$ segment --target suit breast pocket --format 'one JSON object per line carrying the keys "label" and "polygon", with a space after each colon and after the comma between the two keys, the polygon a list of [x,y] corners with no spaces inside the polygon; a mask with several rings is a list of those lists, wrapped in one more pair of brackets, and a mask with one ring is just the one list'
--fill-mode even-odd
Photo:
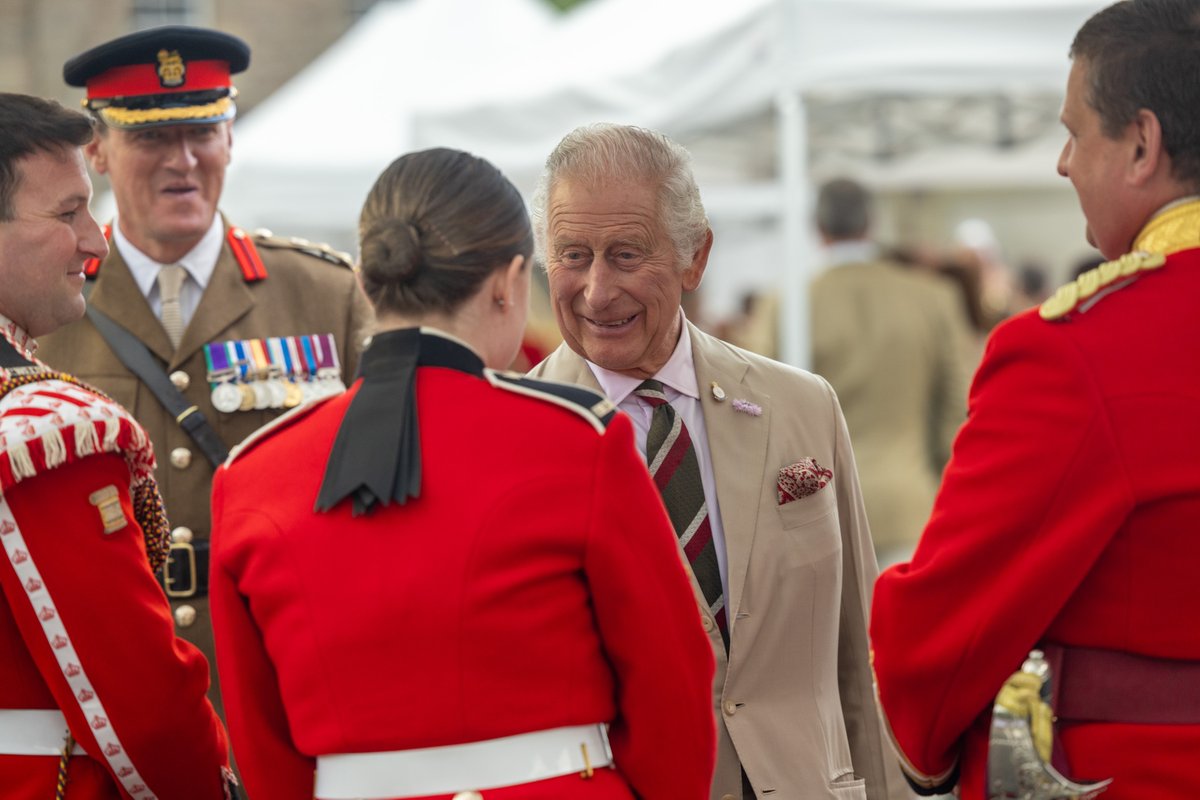
{"label": "suit breast pocket", "polygon": [[783,528],[790,529],[801,527],[835,513],[837,508],[837,501],[834,486],[831,484],[812,494],[777,506],[777,511]]}

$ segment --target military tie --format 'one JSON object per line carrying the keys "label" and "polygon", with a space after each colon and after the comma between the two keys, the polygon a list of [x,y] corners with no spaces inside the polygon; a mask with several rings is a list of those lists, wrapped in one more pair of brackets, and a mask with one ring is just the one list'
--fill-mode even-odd
{"label": "military tie", "polygon": [[654,409],[646,443],[647,464],[662,497],[669,516],[711,613],[716,621],[727,649],[729,641],[726,609],[721,580],[698,460],[690,435],[681,418],[667,400],[662,382],[647,379],[635,389],[634,393]]}
{"label": "military tie", "polygon": [[162,307],[160,318],[162,325],[170,340],[173,348],[177,349],[184,330],[184,324],[180,302],[180,291],[187,274],[185,268],[179,265],[165,265],[160,268],[157,280],[159,288]]}

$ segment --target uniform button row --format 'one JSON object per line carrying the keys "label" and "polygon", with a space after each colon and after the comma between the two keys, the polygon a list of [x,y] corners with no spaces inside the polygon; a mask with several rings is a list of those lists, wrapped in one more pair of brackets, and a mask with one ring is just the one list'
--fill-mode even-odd
{"label": "uniform button row", "polygon": [[177,625],[182,628],[187,628],[195,623],[197,616],[197,612],[193,605],[187,604],[182,604],[175,608],[174,613],[174,618]]}
{"label": "uniform button row", "polygon": [[171,450],[169,456],[169,460],[172,466],[181,470],[186,469],[190,464],[192,460],[192,451],[185,447],[178,447]]}

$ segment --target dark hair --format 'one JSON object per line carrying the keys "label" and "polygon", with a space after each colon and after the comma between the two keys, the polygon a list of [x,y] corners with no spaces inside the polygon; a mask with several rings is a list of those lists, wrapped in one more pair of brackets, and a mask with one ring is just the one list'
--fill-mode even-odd
{"label": "dark hair", "polygon": [[0,221],[11,220],[15,213],[13,203],[21,178],[17,162],[36,152],[52,152],[69,147],[80,147],[88,143],[93,135],[92,122],[86,115],[66,108],[54,101],[21,94],[0,93],[0,170]]}
{"label": "dark hair", "polygon": [[841,178],[828,181],[820,187],[816,205],[816,221],[818,229],[829,238],[835,240],[860,239],[866,235],[870,221],[870,196],[863,186],[852,180]]}
{"label": "dark hair", "polygon": [[459,150],[439,148],[404,155],[392,163],[377,179],[364,204],[359,224],[362,282],[367,295],[378,310],[405,313],[434,311],[451,312],[476,292],[490,273],[519,254],[530,260],[534,245],[529,219],[523,199],[514,185],[490,162]]}
{"label": "dark hair", "polygon": [[1088,103],[1099,114],[1105,135],[1116,139],[1142,108],[1155,113],[1162,129],[1164,147],[1171,160],[1175,179],[1194,187],[1200,187],[1200,79],[1200,5],[1194,0],[1124,0],[1099,11],[1082,26],[1071,45],[1070,56],[1086,62],[1089,81]]}

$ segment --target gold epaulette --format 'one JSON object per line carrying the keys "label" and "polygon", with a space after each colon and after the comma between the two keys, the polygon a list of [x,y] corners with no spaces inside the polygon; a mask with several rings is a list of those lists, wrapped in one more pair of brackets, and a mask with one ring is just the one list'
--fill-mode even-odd
{"label": "gold epaulette", "polygon": [[297,237],[286,237],[276,236],[269,230],[261,228],[253,231],[253,238],[256,244],[263,247],[296,250],[346,268],[354,269],[354,260],[349,254],[335,249],[324,243],[318,243]]}
{"label": "gold epaulette", "polygon": [[1107,262],[1081,275],[1075,280],[1061,287],[1040,306],[1040,317],[1048,321],[1061,319],[1095,296],[1103,289],[1117,289],[1121,286],[1112,286],[1120,280],[1134,276],[1141,272],[1160,268],[1165,262],[1165,256],[1157,253],[1133,252]]}

